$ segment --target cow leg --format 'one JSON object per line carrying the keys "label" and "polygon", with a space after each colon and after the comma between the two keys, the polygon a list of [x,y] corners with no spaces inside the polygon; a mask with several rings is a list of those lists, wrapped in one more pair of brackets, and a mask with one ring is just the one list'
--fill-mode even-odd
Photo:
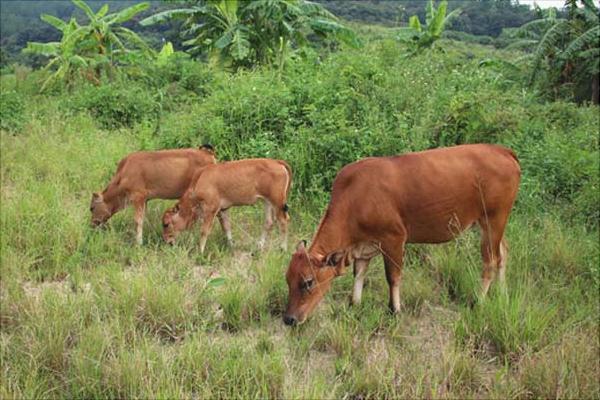
{"label": "cow leg", "polygon": [[144,219],[146,204],[146,198],[137,198],[132,201],[133,205],[135,209],[135,213],[134,218],[136,225],[136,242],[139,246],[143,244],[143,227]]}
{"label": "cow leg", "polygon": [[481,251],[483,263],[483,267],[481,293],[481,299],[486,296],[492,281],[497,272],[499,273],[499,279],[502,283],[505,278],[506,256],[506,246],[503,242],[503,236],[507,218],[503,216],[489,216],[479,221],[481,228]]}
{"label": "cow leg", "polygon": [[354,264],[354,285],[352,299],[352,304],[357,305],[361,303],[362,292],[365,276],[369,265],[370,259],[355,259]]}
{"label": "cow leg", "polygon": [[498,265],[498,281],[504,291],[506,289],[506,285],[505,276],[507,259],[508,249],[507,243],[505,238],[502,238],[500,245],[500,259]]}
{"label": "cow leg", "polygon": [[389,306],[392,313],[400,313],[400,284],[403,264],[404,246],[404,239],[403,239],[390,245],[382,246],[382,251],[384,258],[386,277],[389,287]]}
{"label": "cow leg", "polygon": [[201,227],[200,248],[200,252],[204,254],[204,251],[208,235],[210,234],[214,220],[214,219],[218,212],[218,209],[204,209],[202,213],[203,219]]}
{"label": "cow leg", "polygon": [[230,248],[233,248],[233,241],[232,237],[231,226],[227,210],[221,210],[217,215],[222,228],[226,235],[227,241]]}
{"label": "cow leg", "polygon": [[289,216],[287,212],[283,210],[283,205],[274,211],[277,219],[282,242],[281,243],[281,248],[285,251],[287,251],[288,233],[288,228]]}
{"label": "cow leg", "polygon": [[269,201],[265,199],[264,202],[265,208],[264,212],[265,216],[265,221],[263,229],[258,245],[259,249],[263,249],[266,243],[267,238],[271,230],[273,225],[272,210],[273,207]]}

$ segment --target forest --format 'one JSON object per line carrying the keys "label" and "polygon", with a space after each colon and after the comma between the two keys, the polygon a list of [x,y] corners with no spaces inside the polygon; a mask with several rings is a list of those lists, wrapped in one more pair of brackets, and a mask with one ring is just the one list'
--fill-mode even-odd
{"label": "forest", "polygon": [[[508,0],[462,1],[307,1],[301,0],[75,1],[1,2],[0,149],[0,397],[4,398],[596,398],[600,397],[600,301],[600,168],[599,131],[600,15],[596,1],[566,0],[562,9],[533,9]],[[304,324],[290,329],[281,321],[289,298],[285,275],[296,242],[312,239],[330,198],[333,179],[343,166],[366,157],[386,156],[469,143],[497,143],[515,151],[522,171],[519,192],[506,231],[509,252],[505,290],[493,284],[486,299],[479,298],[482,266],[478,230],[470,230],[447,244],[407,246],[400,293],[401,313],[390,315],[383,261],[375,258],[366,276],[362,303],[351,307],[352,271],[339,277],[312,316]],[[174,200],[151,200],[147,205],[143,245],[136,245],[132,207],[117,214],[100,230],[90,227],[90,196],[107,186],[121,159],[133,151],[197,147],[210,142],[219,161],[259,158],[285,159],[294,173],[289,199],[290,251],[281,251],[275,231],[262,252],[255,244],[264,220],[261,206],[231,208],[234,248],[228,247],[225,233],[217,226],[200,254],[197,227],[185,232],[172,247],[163,243],[161,217]]]}

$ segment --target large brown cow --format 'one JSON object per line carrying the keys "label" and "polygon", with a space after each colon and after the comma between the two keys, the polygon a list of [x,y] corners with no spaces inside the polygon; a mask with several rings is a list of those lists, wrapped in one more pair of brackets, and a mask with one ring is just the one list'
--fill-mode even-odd
{"label": "large brown cow", "polygon": [[282,248],[287,249],[287,224],[289,219],[287,201],[292,179],[291,169],[287,163],[281,160],[263,159],[249,159],[215,164],[203,168],[177,204],[163,214],[163,238],[168,243],[173,243],[177,235],[182,231],[191,227],[198,218],[202,218],[200,246],[200,252],[204,251],[207,237],[210,232],[215,215],[221,210],[227,210],[230,206],[252,205],[259,199],[263,199],[265,204],[265,224],[259,243],[259,248],[263,247],[273,224],[273,218],[277,219],[283,237]]}
{"label": "large brown cow", "polygon": [[288,306],[283,320],[288,326],[303,322],[327,292],[333,279],[343,273],[347,264],[353,261],[355,280],[352,302],[359,303],[365,274],[371,258],[379,254],[383,256],[387,281],[389,286],[389,304],[393,313],[400,310],[399,289],[405,243],[440,243],[450,241],[469,226],[477,223],[481,229],[481,251],[483,260],[482,295],[487,292],[494,275],[498,270],[500,282],[504,279],[507,252],[503,237],[506,224],[517,194],[520,177],[520,166],[512,150],[496,145],[476,144],[437,149],[391,157],[369,158],[344,166],[334,181],[330,203],[309,249],[301,241],[291,259],[286,277],[289,290]]}
{"label": "large brown cow", "polygon": [[[204,145],[198,149],[185,149],[154,151],[143,151],[131,153],[120,161],[116,172],[111,181],[104,191],[100,193],[93,193],[90,208],[92,225],[97,227],[104,224],[113,215],[131,203],[135,209],[135,221],[137,226],[136,239],[138,243],[142,244],[144,215],[147,200],[156,198],[163,199],[178,199],[190,185],[197,171],[204,166],[216,163],[214,148],[210,145]],[[226,214],[220,214],[221,225],[231,238],[229,220]]]}

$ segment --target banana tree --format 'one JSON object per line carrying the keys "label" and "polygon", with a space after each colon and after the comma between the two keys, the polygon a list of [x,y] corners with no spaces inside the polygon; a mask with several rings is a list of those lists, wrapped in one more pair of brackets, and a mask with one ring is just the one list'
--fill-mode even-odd
{"label": "banana tree", "polygon": [[[52,57],[45,69],[55,71],[42,85],[42,92],[52,83],[61,80],[70,82],[77,70],[85,69],[89,78],[98,83],[101,77],[101,73],[104,69],[108,76],[112,77],[112,69],[120,56],[131,51],[130,47],[138,49],[145,53],[153,52],[136,33],[120,25],[149,7],[149,3],[140,3],[124,9],[116,13],[108,14],[109,8],[107,3],[94,13],[90,7],[83,0],[73,0],[74,4],[84,11],[89,20],[89,24],[80,26],[73,17],[68,23],[51,15],[42,14],[41,19],[62,32],[61,42],[39,43],[30,41],[24,51]],[[93,73],[89,74],[92,69]]]}
{"label": "banana tree", "polygon": [[447,0],[442,0],[436,9],[433,0],[429,0],[426,6],[426,17],[425,26],[422,25],[417,15],[414,15],[409,18],[409,26],[399,30],[400,34],[399,39],[405,42],[408,36],[408,41],[414,45],[417,51],[423,49],[432,47],[438,39],[440,39],[446,25],[461,13],[461,9],[455,9],[447,15],[447,10],[448,4]]}
{"label": "banana tree", "polygon": [[79,26],[74,18],[67,23],[55,17],[48,15],[42,15],[41,19],[58,29],[62,32],[62,37],[60,42],[51,42],[45,43],[29,42],[26,49],[24,51],[42,55],[50,58],[50,60],[43,70],[55,70],[43,81],[40,92],[45,91],[48,87],[57,82],[64,81],[67,86],[69,86],[77,72],[89,66],[92,60],[88,58],[78,54],[77,45],[85,36],[86,32]]}
{"label": "banana tree", "polygon": [[509,30],[504,34],[517,40],[508,47],[523,49],[528,53],[521,59],[530,63],[529,86],[539,82],[542,89],[550,91],[555,97],[561,88],[567,85],[574,87],[591,81],[591,101],[597,105],[599,101],[600,45],[600,11],[591,0],[579,0],[583,7],[578,7],[577,0],[566,0],[565,7],[569,13],[567,18],[556,18],[555,12],[550,11],[544,18],[527,23],[521,27]]}
{"label": "banana tree", "polygon": [[218,60],[221,64],[235,68],[252,66],[258,64],[277,64],[281,70],[286,56],[290,49],[302,47],[309,44],[308,35],[313,34],[322,37],[333,37],[351,45],[358,45],[357,40],[352,31],[340,24],[335,17],[318,4],[303,0],[199,0],[192,7],[165,11],[140,21],[142,25],[150,25],[176,18],[184,19],[185,30],[183,34],[191,38],[185,42],[189,52],[207,54],[209,58]]}

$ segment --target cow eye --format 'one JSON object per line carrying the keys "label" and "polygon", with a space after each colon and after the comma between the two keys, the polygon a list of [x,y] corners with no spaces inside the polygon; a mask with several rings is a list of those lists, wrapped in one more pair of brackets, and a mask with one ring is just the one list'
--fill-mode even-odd
{"label": "cow eye", "polygon": [[314,280],[315,279],[311,278],[303,281],[301,285],[301,289],[304,291],[310,291],[314,285]]}
{"label": "cow eye", "polygon": [[163,223],[162,227],[163,225],[163,228],[167,228],[169,224],[167,223]]}

